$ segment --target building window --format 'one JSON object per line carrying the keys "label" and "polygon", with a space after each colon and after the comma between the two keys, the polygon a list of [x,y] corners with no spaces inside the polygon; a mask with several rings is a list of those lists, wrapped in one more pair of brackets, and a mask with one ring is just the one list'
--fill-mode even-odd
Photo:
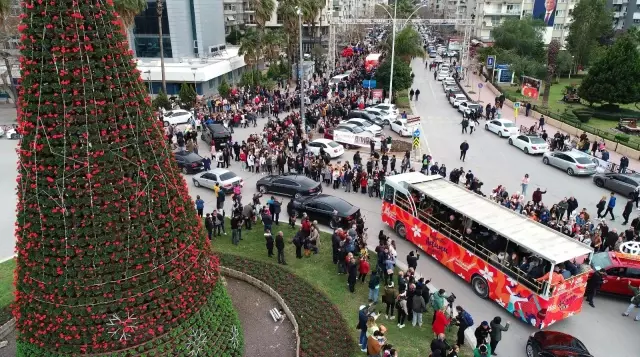
{"label": "building window", "polygon": [[633,19],[633,23],[636,24],[640,23],[640,19]]}
{"label": "building window", "polygon": [[560,17],[564,16],[564,11],[562,10],[556,10],[555,15],[555,17]]}
{"label": "building window", "polygon": [[279,16],[277,16],[277,24],[283,24],[283,19]]}
{"label": "building window", "polygon": [[512,12],[514,9],[514,5],[510,4],[509,3],[506,7],[506,9],[508,12]]}
{"label": "building window", "polygon": [[[150,58],[156,58],[160,57],[160,52],[158,35],[134,35],[134,46],[137,57]],[[163,42],[164,58],[173,58],[172,54],[171,39],[169,35],[163,35]]]}
{"label": "building window", "polygon": [[[160,57],[159,38],[158,40],[159,30],[158,21],[156,13],[156,1],[151,1],[147,2],[147,9],[134,17],[133,38],[133,46],[138,57],[155,58]],[[161,18],[163,35],[164,57],[168,58],[172,58],[172,51],[169,26],[167,8],[165,7]]]}

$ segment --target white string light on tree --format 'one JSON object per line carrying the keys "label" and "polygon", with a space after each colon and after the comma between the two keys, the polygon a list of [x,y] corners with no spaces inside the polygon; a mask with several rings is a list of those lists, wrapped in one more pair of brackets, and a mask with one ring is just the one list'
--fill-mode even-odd
{"label": "white string light on tree", "polygon": [[203,349],[207,341],[206,333],[199,329],[198,329],[191,332],[189,339],[185,347],[186,347],[188,355],[194,357],[200,356]]}
{"label": "white string light on tree", "polygon": [[116,314],[112,314],[112,316],[107,324],[109,327],[109,334],[113,337],[111,338],[116,338],[120,341],[127,341],[135,331],[138,328],[137,323],[137,319],[134,315],[127,313],[127,318],[120,318],[117,313]]}

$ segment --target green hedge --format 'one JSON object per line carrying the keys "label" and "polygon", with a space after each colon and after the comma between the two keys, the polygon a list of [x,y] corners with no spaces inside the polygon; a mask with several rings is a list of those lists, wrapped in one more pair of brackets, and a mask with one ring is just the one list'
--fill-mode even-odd
{"label": "green hedge", "polygon": [[[219,280],[205,305],[196,313],[180,325],[172,329],[167,333],[142,345],[118,352],[108,353],[98,355],[104,357],[131,357],[135,356],[144,357],[177,356],[183,357],[196,356],[239,357],[244,356],[244,340],[242,326],[224,286]],[[62,354],[19,340],[17,346],[17,356],[26,357],[68,357],[77,355]],[[199,338],[194,337],[194,334],[200,334]],[[237,338],[233,338],[234,334]]]}

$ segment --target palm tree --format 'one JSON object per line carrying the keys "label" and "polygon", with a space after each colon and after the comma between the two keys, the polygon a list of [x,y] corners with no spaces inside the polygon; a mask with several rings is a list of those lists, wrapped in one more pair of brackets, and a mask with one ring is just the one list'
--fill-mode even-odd
{"label": "palm tree", "polygon": [[147,0],[115,0],[114,3],[114,8],[118,14],[121,19],[126,30],[134,24],[134,18],[143,11],[147,9]]}
{"label": "palm tree", "polygon": [[0,26],[4,21],[5,17],[9,15],[10,14],[11,4],[11,0],[0,0]]}
{"label": "palm tree", "polygon": [[324,4],[319,1],[321,0],[300,0],[300,6],[302,10],[303,16],[302,14],[303,22],[311,26],[311,38],[313,43],[315,36],[315,21],[323,7]]}
{"label": "palm tree", "polygon": [[244,60],[247,65],[250,69],[253,77],[254,68],[253,67],[257,62],[260,56],[260,52],[259,48],[260,44],[260,35],[256,30],[252,28],[248,28],[243,36],[240,40],[239,56],[240,55],[244,56]]}
{"label": "palm tree", "polygon": [[265,26],[266,22],[270,20],[273,13],[276,8],[276,4],[274,0],[251,0],[250,2],[251,6],[255,12],[255,20],[262,33],[264,33]]}
{"label": "palm tree", "polygon": [[[421,37],[413,27],[408,25],[403,29],[396,33],[395,42],[395,55],[409,62],[412,57],[424,57],[424,52]],[[384,46],[388,49],[389,53],[391,52],[392,44],[393,39],[389,36]]]}
{"label": "palm tree", "polygon": [[273,63],[279,59],[282,48],[285,42],[285,36],[284,32],[280,29],[270,29],[265,32],[262,39],[262,45],[264,46],[264,50],[265,58],[271,63]]}
{"label": "palm tree", "polygon": [[547,72],[545,80],[545,84],[543,98],[543,106],[548,106],[550,90],[552,82],[556,72],[557,66],[557,61],[558,55],[560,51],[561,46],[558,40],[553,39],[550,43],[548,47],[547,60]]}
{"label": "palm tree", "polygon": [[163,33],[162,24],[162,17],[164,9],[164,0],[156,0],[156,12],[159,30],[158,36],[159,36],[160,61],[161,65],[161,69],[162,89],[164,93],[167,93],[164,57]]}
{"label": "palm tree", "polygon": [[287,50],[287,56],[290,68],[290,74],[292,71],[293,61],[295,57],[296,50],[298,46],[298,35],[299,31],[298,24],[298,16],[297,12],[298,2],[297,0],[282,0],[278,2],[277,17],[283,19],[283,26],[286,34]]}

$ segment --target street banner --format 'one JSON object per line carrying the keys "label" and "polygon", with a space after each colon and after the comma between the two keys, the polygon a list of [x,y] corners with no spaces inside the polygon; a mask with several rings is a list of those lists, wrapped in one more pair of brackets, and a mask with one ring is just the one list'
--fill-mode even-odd
{"label": "street banner", "polygon": [[541,80],[531,77],[526,76],[522,76],[522,86],[521,91],[522,95],[528,97],[532,98],[536,101],[538,99],[541,85]]}
{"label": "street banner", "polygon": [[[340,143],[362,147],[370,148],[370,141],[373,140],[374,142],[374,148],[378,150],[381,148],[381,141],[384,138],[376,138],[369,135],[354,134],[350,132],[338,130],[333,130],[333,140]],[[391,145],[388,145],[389,150]]]}
{"label": "street banner", "polygon": [[556,10],[557,0],[535,0],[533,6],[532,17],[535,19],[542,20],[545,27],[554,27],[555,14]]}
{"label": "street banner", "polygon": [[376,89],[372,90],[372,98],[375,99],[382,99],[383,97],[383,90],[381,89]]}

